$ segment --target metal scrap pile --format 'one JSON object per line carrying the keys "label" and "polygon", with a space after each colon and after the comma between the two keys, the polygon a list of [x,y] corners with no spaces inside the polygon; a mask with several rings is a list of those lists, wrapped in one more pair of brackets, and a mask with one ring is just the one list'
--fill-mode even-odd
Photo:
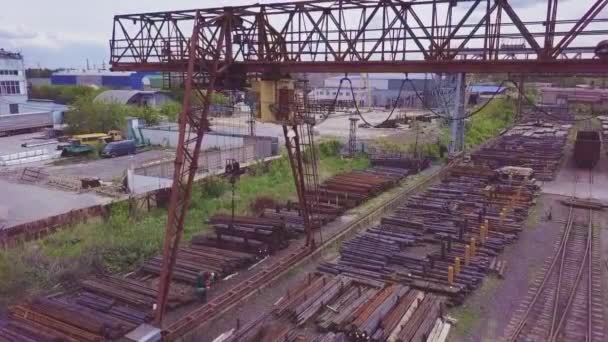
{"label": "metal scrap pile", "polygon": [[[341,257],[337,263],[322,263],[319,267],[320,271],[336,275],[346,275],[361,280],[386,281],[397,280],[416,288],[428,290],[448,296],[452,302],[460,302],[466,294],[478,287],[482,280],[496,263],[496,257],[506,246],[517,238],[537,190],[536,185],[528,178],[529,172],[520,177],[511,169],[512,175],[508,176],[501,170],[495,171],[468,166],[453,167],[450,174],[440,183],[427,189],[424,193],[412,196],[394,212],[383,217],[379,225],[370,229],[343,243],[340,252]],[[449,275],[451,267],[453,275]]]}
{"label": "metal scrap pile", "polygon": [[571,126],[567,124],[543,123],[528,123],[516,125],[491,144],[472,154],[472,160],[477,164],[484,165],[494,169],[506,166],[518,166],[532,168],[538,180],[546,181],[553,180],[563,157],[563,152]]}

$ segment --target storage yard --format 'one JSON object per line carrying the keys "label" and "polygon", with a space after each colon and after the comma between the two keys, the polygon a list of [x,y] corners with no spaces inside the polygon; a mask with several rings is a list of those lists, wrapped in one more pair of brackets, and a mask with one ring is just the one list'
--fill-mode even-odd
{"label": "storage yard", "polygon": [[[109,69],[87,70],[49,70],[51,84],[45,88],[28,83],[23,55],[0,49],[0,112],[0,140],[0,342],[29,341],[358,342],[604,341],[608,339],[608,179],[608,102],[604,96],[608,71],[608,40],[597,39],[606,34],[608,0],[584,0],[576,6],[551,0],[526,5],[515,1],[385,1],[320,0],[241,5],[161,12],[151,4],[142,4],[142,13],[114,15],[110,39]],[[27,112],[29,92],[50,96],[39,102],[49,111]],[[27,75],[47,74],[46,70],[27,69]]]}

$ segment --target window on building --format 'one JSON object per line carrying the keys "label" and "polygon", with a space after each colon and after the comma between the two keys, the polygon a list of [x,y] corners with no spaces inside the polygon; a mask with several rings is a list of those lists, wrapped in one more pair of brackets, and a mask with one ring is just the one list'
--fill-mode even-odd
{"label": "window on building", "polygon": [[342,96],[343,94],[343,92],[339,92],[341,93],[338,95]]}
{"label": "window on building", "polygon": [[0,75],[18,75],[18,70],[0,70]]}
{"label": "window on building", "polygon": [[336,92],[332,92],[332,95],[336,95]]}
{"label": "window on building", "polygon": [[350,96],[351,95],[350,92],[346,92],[346,96]]}
{"label": "window on building", "polygon": [[19,81],[0,81],[0,94],[6,95],[10,95],[21,94],[20,85]]}
{"label": "window on building", "polygon": [[10,114],[18,114],[19,112],[19,108],[18,104],[9,104],[9,108]]}

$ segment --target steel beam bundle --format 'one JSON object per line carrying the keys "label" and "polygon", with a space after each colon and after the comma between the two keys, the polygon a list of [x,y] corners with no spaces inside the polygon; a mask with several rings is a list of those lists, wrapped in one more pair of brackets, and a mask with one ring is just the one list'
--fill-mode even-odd
{"label": "steel beam bundle", "polygon": [[563,158],[563,151],[566,145],[568,135],[571,125],[565,124],[531,122],[533,123],[518,124],[493,143],[471,155],[474,162],[496,168],[507,166],[519,166],[533,168],[537,180],[548,181],[553,180]]}
{"label": "steel beam bundle", "polygon": [[[382,283],[377,287],[362,283],[348,276],[331,277],[322,275],[310,275],[307,284],[291,290],[276,306],[274,313],[274,320],[281,321],[287,318],[296,326],[300,325],[313,318],[319,330],[325,333],[313,341],[333,341],[337,340],[350,341],[412,341],[407,336],[417,336],[420,341],[423,335],[427,337],[441,316],[440,308],[445,298],[413,289],[407,286]],[[267,319],[266,324],[270,325],[271,320]]]}

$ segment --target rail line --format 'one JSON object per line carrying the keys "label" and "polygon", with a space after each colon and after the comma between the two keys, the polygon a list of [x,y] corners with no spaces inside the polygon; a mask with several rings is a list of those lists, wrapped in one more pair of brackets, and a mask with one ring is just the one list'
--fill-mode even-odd
{"label": "rail line", "polygon": [[[593,209],[581,209],[570,206],[563,234],[557,245],[555,254],[545,267],[544,274],[536,280],[508,326],[505,341],[511,342],[528,340],[565,341],[604,341],[603,320],[601,294],[601,266],[599,260],[596,233],[593,224]],[[591,198],[593,185],[593,171],[590,171],[588,181],[589,189],[588,194]],[[576,184],[579,179],[577,174],[572,198],[576,197]],[[582,219],[587,224],[580,224]]]}

